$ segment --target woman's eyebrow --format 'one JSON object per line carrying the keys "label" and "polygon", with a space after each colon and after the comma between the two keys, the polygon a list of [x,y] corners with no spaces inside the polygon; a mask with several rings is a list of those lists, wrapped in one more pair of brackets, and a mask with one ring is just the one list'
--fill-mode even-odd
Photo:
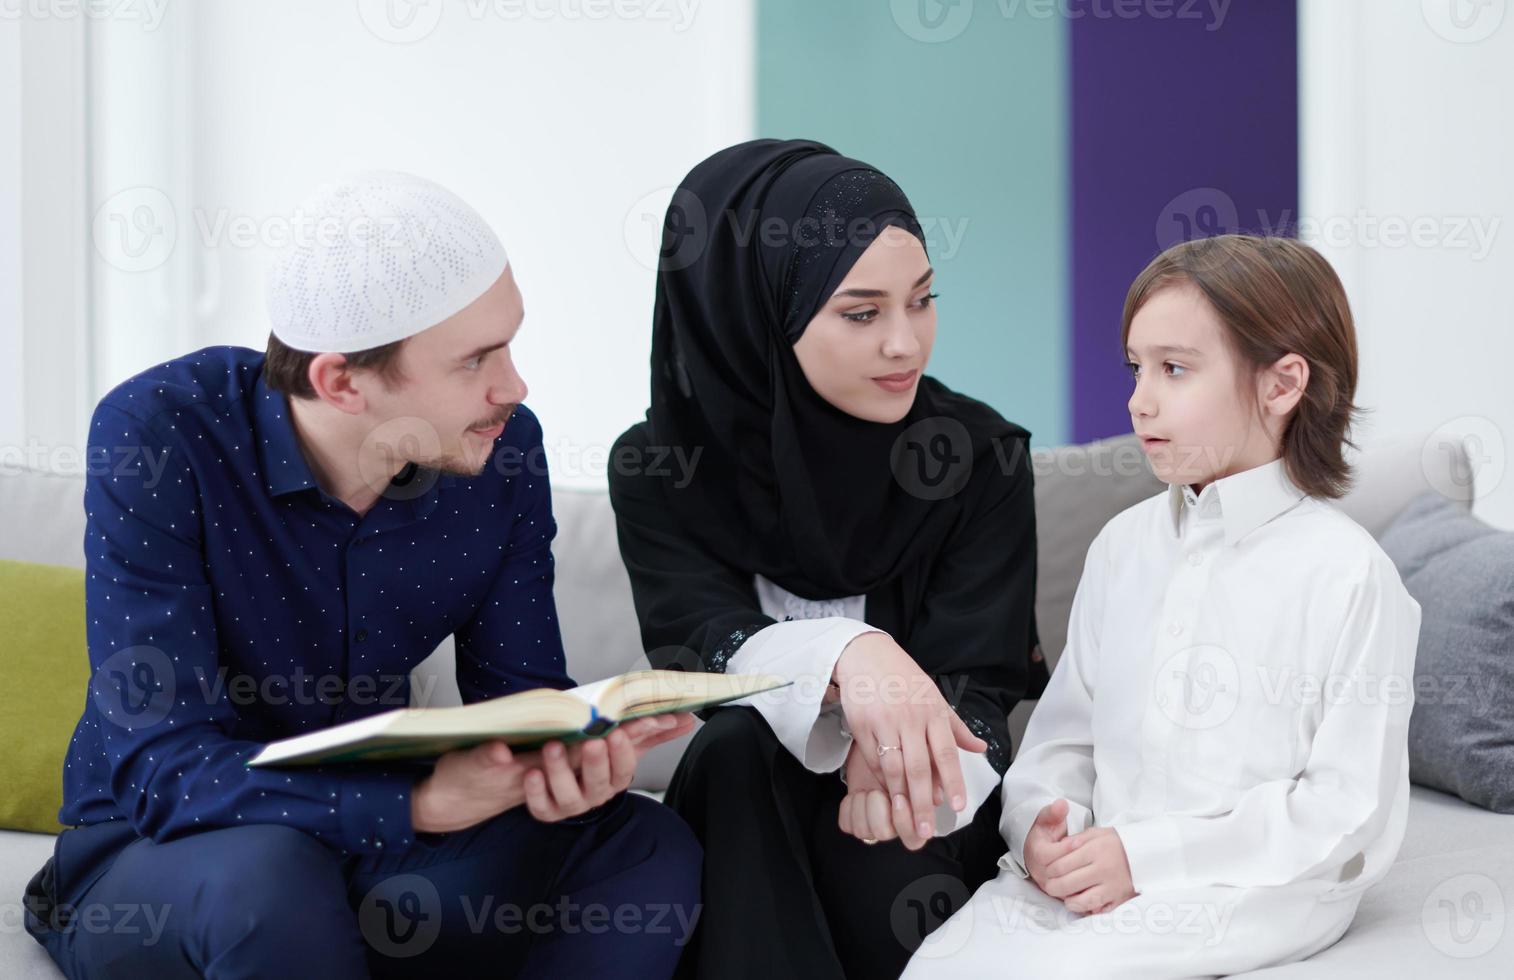
{"label": "woman's eyebrow", "polygon": [[[833,294],[833,298],[845,297],[854,298],[883,298],[889,295],[887,290],[878,289],[850,288],[851,289],[839,290]],[[928,268],[915,282],[911,288],[918,288],[930,279],[934,272],[933,268]]]}

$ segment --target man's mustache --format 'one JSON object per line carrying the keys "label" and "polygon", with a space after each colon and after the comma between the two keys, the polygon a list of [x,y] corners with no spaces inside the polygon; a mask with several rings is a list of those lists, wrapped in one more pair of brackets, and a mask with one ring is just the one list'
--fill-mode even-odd
{"label": "man's mustache", "polygon": [[518,406],[510,405],[501,415],[482,421],[476,423],[469,427],[472,431],[483,431],[502,424],[506,424],[513,415]]}

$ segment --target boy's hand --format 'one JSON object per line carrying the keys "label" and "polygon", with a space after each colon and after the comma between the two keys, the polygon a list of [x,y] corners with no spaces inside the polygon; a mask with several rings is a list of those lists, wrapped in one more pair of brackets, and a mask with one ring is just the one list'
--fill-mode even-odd
{"label": "boy's hand", "polygon": [[1027,835],[1024,847],[1024,861],[1026,869],[1037,886],[1046,892],[1050,876],[1048,870],[1050,865],[1070,852],[1072,848],[1068,838],[1066,820],[1069,805],[1065,799],[1059,799],[1042,808]]}
{"label": "boy's hand", "polygon": [[1070,850],[1046,866],[1047,882],[1041,886],[1048,895],[1062,899],[1068,911],[1083,914],[1096,914],[1108,911],[1136,896],[1126,853],[1117,831],[1107,827],[1095,827],[1067,838],[1064,843]]}

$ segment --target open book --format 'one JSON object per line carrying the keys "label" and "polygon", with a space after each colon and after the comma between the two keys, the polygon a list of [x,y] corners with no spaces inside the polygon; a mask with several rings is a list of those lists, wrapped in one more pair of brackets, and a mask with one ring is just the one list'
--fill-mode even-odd
{"label": "open book", "polygon": [[530,749],[556,739],[568,743],[606,735],[621,722],[649,715],[697,710],[788,685],[791,681],[775,675],[641,670],[566,690],[541,688],[461,706],[398,709],[317,731],[272,742],[246,763],[250,766],[286,766],[437,757],[446,751],[501,739],[516,749]]}

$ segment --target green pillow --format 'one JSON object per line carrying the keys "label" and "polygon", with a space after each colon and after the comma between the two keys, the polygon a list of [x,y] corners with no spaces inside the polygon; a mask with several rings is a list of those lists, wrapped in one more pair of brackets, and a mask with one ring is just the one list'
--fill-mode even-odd
{"label": "green pillow", "polygon": [[84,601],[84,572],[78,569],[0,560],[0,662],[7,694],[0,722],[0,828],[55,833],[62,829],[56,818],[62,802],[62,774],[66,752],[86,701],[90,673],[85,634]]}

